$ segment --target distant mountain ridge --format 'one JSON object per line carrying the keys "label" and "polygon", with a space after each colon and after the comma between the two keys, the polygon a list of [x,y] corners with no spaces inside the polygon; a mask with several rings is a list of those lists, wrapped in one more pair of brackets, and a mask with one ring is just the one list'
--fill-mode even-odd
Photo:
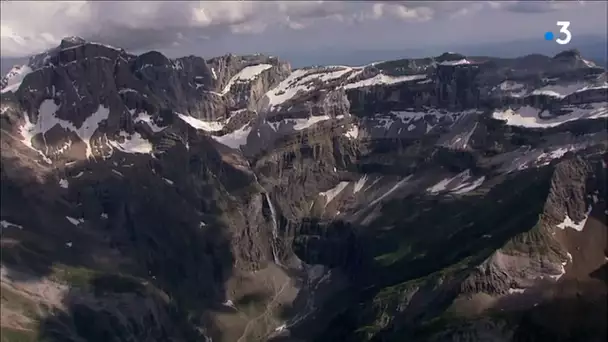
{"label": "distant mountain ridge", "polygon": [[447,47],[443,46],[434,46],[430,43],[426,46],[406,46],[395,49],[378,49],[368,50],[364,48],[356,50],[336,50],[326,49],[320,50],[284,51],[272,52],[274,54],[291,61],[294,66],[301,67],[312,65],[321,65],[342,64],[352,66],[362,65],[377,61],[407,58],[418,58],[431,55],[437,55],[446,50],[457,51],[466,55],[472,55],[511,58],[532,54],[555,55],[565,48],[578,50],[588,59],[595,62],[599,65],[606,67],[607,53],[605,48],[608,44],[608,38],[592,36],[577,36],[566,48],[553,42],[546,42],[542,38],[525,40],[519,40],[496,43],[464,44]]}
{"label": "distant mountain ridge", "polygon": [[[607,67],[608,59],[607,52],[604,47],[608,45],[608,37],[594,36],[577,36],[575,40],[567,47],[546,42],[541,39],[518,40],[498,43],[484,43],[450,47],[450,49],[468,55],[476,55],[511,58],[531,54],[555,55],[564,48],[576,49],[588,59],[603,67]],[[444,47],[430,45],[426,47],[407,47],[400,49],[348,50],[350,49],[338,50],[325,49],[319,50],[287,51],[273,51],[265,54],[278,56],[283,59],[289,60],[292,66],[297,68],[315,65],[337,65],[360,66],[383,60],[390,60],[408,58],[417,58],[432,55],[438,55],[442,52],[448,50]],[[0,62],[0,74],[5,75],[13,66],[25,64],[29,57],[15,58],[1,57]]]}

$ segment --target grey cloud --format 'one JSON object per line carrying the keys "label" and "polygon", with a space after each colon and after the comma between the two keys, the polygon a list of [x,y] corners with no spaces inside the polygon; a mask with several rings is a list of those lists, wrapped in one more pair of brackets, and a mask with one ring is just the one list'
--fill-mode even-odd
{"label": "grey cloud", "polygon": [[[170,2],[166,1],[138,2],[125,1],[121,2],[90,1],[88,2],[2,2],[2,55],[30,54],[56,45],[63,36],[76,35],[106,43],[119,44],[128,49],[137,49],[149,46],[157,46],[174,41],[179,32],[197,32],[197,35],[212,35],[229,33],[234,31],[230,28],[258,20],[270,20],[268,8],[274,6],[271,2],[257,3],[237,1],[199,2]],[[32,20],[22,21],[25,13]]]}
{"label": "grey cloud", "polygon": [[[231,49],[238,51],[312,49],[328,46],[382,46],[398,44],[428,44],[436,41],[447,42],[463,40],[479,41],[515,35],[536,34],[549,25],[554,25],[553,11],[570,17],[577,32],[594,30],[599,19],[597,5],[589,3],[586,7],[572,2],[555,4],[525,1],[515,2],[450,1],[440,2],[414,1],[281,1],[261,1],[255,2],[231,1],[196,2],[192,1],[174,2],[164,1],[136,2],[132,1],[112,2],[107,1],[71,2],[50,1],[30,2],[1,2],[2,35],[1,50],[3,57],[18,57],[41,51],[57,45],[61,37],[73,35],[139,52],[150,49],[171,51],[175,54],[203,53],[208,54],[223,53]],[[503,27],[517,21],[518,26],[505,32]],[[537,13],[537,16],[523,15],[522,13]],[[605,28],[605,16],[601,21]],[[585,19],[577,20],[576,15]]]}
{"label": "grey cloud", "polygon": [[557,2],[548,0],[542,1],[531,1],[518,1],[508,2],[502,3],[501,8],[508,11],[519,13],[524,13],[533,14],[538,13],[551,12],[566,8],[572,6],[580,5],[581,1]]}
{"label": "grey cloud", "polygon": [[100,42],[114,46],[136,51],[148,49],[155,49],[162,48],[176,41],[179,41],[179,34],[182,29],[178,28],[146,29],[131,28],[109,27],[105,30],[90,34],[85,34],[81,35],[85,40]]}
{"label": "grey cloud", "polygon": [[[211,2],[171,1],[136,2],[132,1],[114,1],[50,2],[2,2],[2,54],[14,56],[34,53],[55,46],[62,37],[74,35],[104,43],[120,46],[128,50],[137,50],[175,45],[181,36],[191,39],[202,36],[217,40],[231,34],[259,33],[268,28],[279,29],[287,27],[300,30],[315,25],[325,20],[336,20],[346,25],[352,24],[354,20],[363,21],[379,19],[379,15],[373,15],[374,2],[365,1],[349,2],[296,1],[270,2],[218,1]],[[425,10],[430,6],[439,11],[448,11],[457,6],[431,2],[414,1],[397,3],[401,6],[396,11],[386,10],[384,14],[399,13],[404,20],[414,20],[418,17],[432,18],[433,13]],[[26,13],[31,20],[26,23],[22,19]]]}

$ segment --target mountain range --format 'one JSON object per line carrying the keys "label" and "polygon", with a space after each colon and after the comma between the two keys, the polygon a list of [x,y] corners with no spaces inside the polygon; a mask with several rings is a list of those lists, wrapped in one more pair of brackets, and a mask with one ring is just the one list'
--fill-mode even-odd
{"label": "mountain range", "polygon": [[[357,49],[340,49],[336,48],[312,49],[304,49],[297,51],[277,51],[270,54],[279,56],[289,61],[293,67],[304,67],[312,65],[330,65],[334,64],[356,66],[383,60],[391,60],[407,58],[420,58],[440,54],[444,51],[454,51],[471,56],[487,56],[509,58],[514,58],[531,54],[554,55],[562,51],[565,47],[554,42],[547,42],[540,37],[536,39],[521,39],[509,41],[486,43],[461,42],[452,44],[448,46],[435,46],[431,44],[419,47],[409,46],[399,46],[388,49],[374,49],[363,46]],[[607,67],[608,60],[606,48],[608,44],[608,38],[604,36],[582,36],[578,35],[568,44],[567,48],[578,50],[587,60],[592,61],[599,66]]]}
{"label": "mountain range", "polygon": [[58,46],[14,67],[1,81],[1,237],[2,341],[187,341],[232,342],[259,341],[602,341],[606,340],[608,238],[606,220],[606,190],[608,73],[574,49],[549,56],[534,54],[509,59],[448,53],[433,57],[393,60],[358,66],[339,65],[296,69],[278,57],[262,55],[169,58],[156,51],[135,55],[114,47],[68,36]]}

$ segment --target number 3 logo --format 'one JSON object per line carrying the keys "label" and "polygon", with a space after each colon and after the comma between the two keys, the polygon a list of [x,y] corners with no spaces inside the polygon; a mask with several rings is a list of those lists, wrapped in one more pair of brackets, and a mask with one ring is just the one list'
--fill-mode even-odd
{"label": "number 3 logo", "polygon": [[568,29],[570,25],[570,21],[558,21],[556,25],[561,27],[559,32],[562,33],[566,35],[565,39],[560,38],[556,39],[556,43],[563,45],[567,44],[571,41],[572,35],[570,31]]}

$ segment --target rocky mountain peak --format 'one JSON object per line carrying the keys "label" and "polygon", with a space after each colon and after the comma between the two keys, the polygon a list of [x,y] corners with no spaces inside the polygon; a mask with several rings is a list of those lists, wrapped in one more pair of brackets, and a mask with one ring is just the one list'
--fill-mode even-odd
{"label": "rocky mountain peak", "polygon": [[144,53],[138,56],[135,62],[137,69],[145,65],[149,65],[153,67],[162,66],[167,66],[172,65],[170,59],[165,56],[161,53],[157,51],[152,51]]}
{"label": "rocky mountain peak", "polygon": [[455,61],[465,59],[465,57],[464,55],[453,52],[445,52],[439,56],[434,59],[439,62],[450,61]]}
{"label": "rocky mountain peak", "polygon": [[87,42],[86,40],[80,37],[74,36],[69,36],[71,37],[66,37],[62,39],[59,45],[60,50],[61,49],[70,48],[79,45],[86,44]]}
{"label": "rocky mountain peak", "polygon": [[557,54],[552,58],[557,59],[566,59],[581,60],[582,56],[579,50],[575,49],[570,49],[561,52]]}

